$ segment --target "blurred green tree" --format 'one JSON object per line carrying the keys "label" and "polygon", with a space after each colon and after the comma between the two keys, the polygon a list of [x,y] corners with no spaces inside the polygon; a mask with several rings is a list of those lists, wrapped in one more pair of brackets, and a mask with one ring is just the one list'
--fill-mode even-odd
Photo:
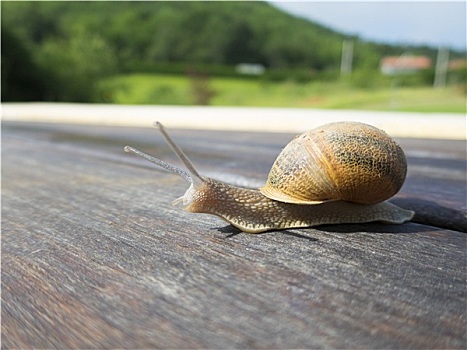
{"label": "blurred green tree", "polygon": [[47,73],[49,81],[47,99],[55,101],[90,102],[98,100],[96,85],[99,80],[117,72],[117,60],[112,48],[97,34],[88,32],[84,29],[77,29],[74,34],[67,38],[50,38],[44,41],[39,50],[37,59],[39,63]]}
{"label": "blurred green tree", "polygon": [[43,100],[45,97],[46,89],[45,73],[31,58],[31,53],[18,38],[18,37],[6,28],[2,29],[1,52],[1,71],[2,77],[1,81],[2,101],[20,101]]}

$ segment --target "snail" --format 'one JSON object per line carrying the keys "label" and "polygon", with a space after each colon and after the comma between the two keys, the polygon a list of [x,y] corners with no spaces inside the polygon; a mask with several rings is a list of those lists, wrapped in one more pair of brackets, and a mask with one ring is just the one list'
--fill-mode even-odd
{"label": "snail", "polygon": [[401,224],[412,219],[414,212],[405,210],[386,201],[400,190],[405,180],[407,169],[407,164],[403,149],[383,131],[366,124],[355,122],[341,122],[326,124],[295,137],[280,153],[273,165],[265,186],[258,190],[238,187],[200,175],[184,152],[175,144],[161,123],[155,122],[167,142],[188,170],[181,169],[129,146],[125,146],[125,151],[134,153],[167,170],[179,175],[191,184],[183,196],[175,200],[173,204],[183,203],[184,209],[190,212],[216,215],[244,232],[257,233],[272,230],[309,227],[327,224],[362,223],[377,221],[385,223]]}

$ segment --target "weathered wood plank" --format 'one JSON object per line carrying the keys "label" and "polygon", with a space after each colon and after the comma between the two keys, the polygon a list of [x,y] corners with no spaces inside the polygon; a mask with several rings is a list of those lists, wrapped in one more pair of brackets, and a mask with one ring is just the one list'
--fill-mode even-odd
{"label": "weathered wood plank", "polygon": [[[176,163],[175,159],[154,129],[92,128],[82,126],[5,123],[2,132],[2,338],[4,348],[196,348],[267,348],[365,347],[370,348],[466,348],[466,233],[423,224],[383,225],[379,224],[324,226],[313,229],[272,232],[260,235],[241,234],[215,217],[186,213],[169,203],[184,193],[187,186],[183,181],[123,152],[123,145],[131,144]],[[291,136],[253,134],[173,131],[174,136],[190,155],[203,173],[250,186],[261,184],[275,156]],[[401,140],[409,159],[409,178],[398,200],[444,207],[457,217],[453,219],[460,228],[465,221],[465,164],[464,143],[452,141],[436,145],[424,140]]]}

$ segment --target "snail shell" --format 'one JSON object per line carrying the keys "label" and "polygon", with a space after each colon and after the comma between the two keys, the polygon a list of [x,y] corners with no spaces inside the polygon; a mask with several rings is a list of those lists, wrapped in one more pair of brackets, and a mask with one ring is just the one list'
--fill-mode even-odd
{"label": "snail shell", "polygon": [[381,202],[391,197],[399,191],[405,181],[407,170],[407,162],[403,151],[399,145],[380,129],[366,124],[355,122],[340,122],[326,124],[299,135],[286,146],[277,158],[270,171],[266,185],[260,189],[263,194],[272,199],[288,203],[307,204],[318,204],[323,202],[340,200],[368,204]]}

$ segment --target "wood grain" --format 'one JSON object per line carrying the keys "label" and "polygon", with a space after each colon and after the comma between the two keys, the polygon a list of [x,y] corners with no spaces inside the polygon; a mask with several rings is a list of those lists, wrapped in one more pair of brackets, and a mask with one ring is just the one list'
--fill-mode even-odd
{"label": "wood grain", "polygon": [[[279,231],[259,235],[243,234],[215,217],[191,214],[171,205],[172,200],[182,195],[188,186],[182,180],[122,151],[124,145],[130,144],[174,163],[178,163],[155,129],[97,127],[7,122],[2,127],[2,348],[404,348],[466,348],[466,271],[465,196],[465,142],[400,139],[408,155],[409,175],[403,190],[394,200],[403,206],[419,206],[418,222],[399,225],[376,224],[325,226],[312,229]],[[262,183],[274,158],[291,137],[283,134],[170,131],[202,173],[242,185],[255,186]],[[440,212],[443,208],[447,211],[435,218],[428,211]]]}

